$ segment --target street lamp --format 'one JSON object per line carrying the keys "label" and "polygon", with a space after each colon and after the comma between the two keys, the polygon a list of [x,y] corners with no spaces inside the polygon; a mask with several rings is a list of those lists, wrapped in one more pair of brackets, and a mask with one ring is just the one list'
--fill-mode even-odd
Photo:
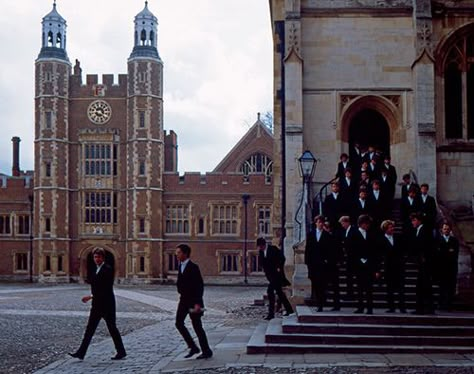
{"label": "street lamp", "polygon": [[303,184],[306,184],[307,188],[307,200],[308,208],[306,211],[306,223],[308,229],[311,224],[311,214],[312,216],[311,207],[311,181],[313,177],[316,167],[317,161],[313,155],[309,150],[305,150],[301,156],[298,160],[300,168],[301,173],[303,177]]}
{"label": "street lamp", "polygon": [[250,195],[248,194],[244,194],[243,193],[242,198],[244,205],[244,283],[246,284],[248,283],[247,276],[247,237],[248,231],[247,232],[248,213],[247,215],[248,200],[250,199]]}

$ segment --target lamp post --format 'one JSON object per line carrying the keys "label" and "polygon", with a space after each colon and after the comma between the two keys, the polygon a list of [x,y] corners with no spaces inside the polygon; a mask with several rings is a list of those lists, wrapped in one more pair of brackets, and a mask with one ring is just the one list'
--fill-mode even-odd
{"label": "lamp post", "polygon": [[298,160],[300,168],[301,174],[303,177],[303,185],[307,184],[306,185],[307,189],[307,201],[308,209],[306,209],[306,213],[305,217],[306,221],[306,228],[309,229],[311,222],[311,214],[312,216],[311,207],[311,183],[314,173],[316,167],[317,161],[313,155],[309,150],[305,150],[301,156]]}
{"label": "lamp post", "polygon": [[30,223],[29,228],[30,232],[29,251],[29,279],[30,283],[33,283],[33,237],[34,239],[33,232],[33,210],[34,204],[33,206],[34,198],[32,194],[28,196],[30,204]]}
{"label": "lamp post", "polygon": [[244,194],[242,195],[242,199],[244,206],[244,283],[246,284],[248,283],[247,274],[247,239],[248,233],[247,229],[248,217],[247,211],[248,203],[249,198],[250,200],[250,195],[248,194]]}

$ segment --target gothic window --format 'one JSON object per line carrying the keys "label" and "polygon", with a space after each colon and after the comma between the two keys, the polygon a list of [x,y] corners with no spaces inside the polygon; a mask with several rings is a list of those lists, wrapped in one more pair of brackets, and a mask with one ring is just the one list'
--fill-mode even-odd
{"label": "gothic window", "polygon": [[140,128],[144,128],[145,126],[145,113],[144,111],[140,111],[139,114],[139,126]]}
{"label": "gothic window", "polygon": [[3,215],[0,215],[0,235],[10,235],[11,233],[10,215],[5,214],[1,214]]}
{"label": "gothic window", "polygon": [[260,153],[256,153],[249,157],[241,166],[239,171],[244,174],[245,180],[248,180],[249,176],[253,174],[264,174],[266,182],[269,183],[271,182],[272,174],[272,169],[273,163],[271,159],[267,156]]}
{"label": "gothic window", "polygon": [[189,223],[189,205],[170,205],[166,207],[166,223],[165,225],[166,233],[173,233],[171,234],[179,233],[190,234]]}
{"label": "gothic window", "polygon": [[264,271],[260,262],[260,257],[258,251],[256,252],[249,252],[250,258],[250,272],[253,273],[260,273]]}
{"label": "gothic window", "polygon": [[199,218],[198,225],[198,234],[204,234],[205,232],[205,223],[204,218]]}
{"label": "gothic window", "polygon": [[51,231],[51,219],[49,218],[45,218],[45,227],[44,231],[47,233],[50,233]]}
{"label": "gothic window", "polygon": [[140,256],[139,259],[139,272],[144,273],[145,271],[145,258],[144,256]]}
{"label": "gothic window", "polygon": [[19,236],[20,235],[26,235],[30,233],[30,216],[28,215],[19,215],[17,216],[18,224],[17,228]]}
{"label": "gothic window", "polygon": [[47,255],[46,257],[45,255],[45,263],[44,270],[47,271],[51,271],[51,256]]}
{"label": "gothic window", "polygon": [[93,191],[84,193],[84,223],[89,224],[108,224],[117,223],[117,195],[110,192],[103,192]]}
{"label": "gothic window", "polygon": [[219,267],[219,273],[240,273],[240,251],[230,251],[224,250],[226,251],[218,251]]}
{"label": "gothic window", "polygon": [[140,218],[139,221],[139,233],[145,233],[145,220],[144,218]]}
{"label": "gothic window", "polygon": [[51,162],[45,162],[44,165],[44,173],[45,177],[51,177]]}
{"label": "gothic window", "polygon": [[105,176],[116,175],[117,152],[116,145],[106,144],[92,143],[83,145],[83,164],[85,176]]}
{"label": "gothic window", "polygon": [[459,40],[451,46],[447,54],[443,69],[444,75],[445,119],[445,137],[448,139],[459,139],[463,140],[474,139],[474,52],[474,35],[468,35]]}
{"label": "gothic window", "polygon": [[238,223],[237,204],[233,204],[231,205],[213,205],[212,210],[212,233],[215,235],[236,235],[237,231]]}
{"label": "gothic window", "polygon": [[258,236],[265,237],[267,237],[271,235],[271,206],[259,206],[258,209],[258,221],[257,219],[258,226],[257,228]]}
{"label": "gothic window", "polygon": [[141,176],[145,176],[146,172],[145,161],[139,161],[139,175]]}
{"label": "gothic window", "polygon": [[45,128],[47,129],[51,129],[52,125],[52,113],[51,111],[47,111],[46,113],[45,111]]}
{"label": "gothic window", "polygon": [[56,38],[56,46],[57,48],[61,48],[61,45],[62,37],[61,33],[57,33]]}
{"label": "gothic window", "polygon": [[27,271],[28,269],[28,254],[26,253],[16,253],[15,256],[15,270],[18,271]]}
{"label": "gothic window", "polygon": [[179,268],[178,270],[179,263],[174,252],[172,251],[168,251],[167,253],[168,261],[168,265],[167,267],[169,272],[178,272]]}
{"label": "gothic window", "polygon": [[141,45],[144,46],[146,45],[146,32],[147,31],[143,30],[141,32]]}

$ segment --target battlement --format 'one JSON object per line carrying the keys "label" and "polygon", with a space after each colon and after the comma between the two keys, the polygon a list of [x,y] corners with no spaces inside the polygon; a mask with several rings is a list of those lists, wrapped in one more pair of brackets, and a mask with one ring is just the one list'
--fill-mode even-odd
{"label": "battlement", "polygon": [[273,185],[272,181],[267,181],[265,175],[259,174],[246,176],[240,173],[228,173],[210,172],[203,174],[199,172],[187,172],[182,175],[178,173],[164,173],[164,185],[165,191],[196,193],[202,193],[211,190],[218,193],[240,193],[243,191],[257,191],[263,194],[273,194]]}
{"label": "battlement", "polygon": [[99,74],[87,74],[85,84],[83,83],[81,71],[77,71],[76,74],[71,75],[70,80],[71,97],[105,97],[103,98],[112,97],[126,97],[128,85],[128,74],[119,74],[118,78],[113,74],[103,74],[99,82]]}
{"label": "battlement", "polygon": [[0,174],[0,201],[16,200],[21,199],[28,195],[33,193],[34,184],[33,171],[29,171],[27,172],[22,172],[22,175],[18,177]]}

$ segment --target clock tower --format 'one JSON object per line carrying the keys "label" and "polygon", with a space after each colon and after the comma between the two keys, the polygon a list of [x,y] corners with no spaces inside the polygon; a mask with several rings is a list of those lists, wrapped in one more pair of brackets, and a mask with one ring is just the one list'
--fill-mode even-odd
{"label": "clock tower", "polygon": [[34,230],[34,235],[37,239],[34,243],[36,255],[34,267],[38,270],[40,280],[46,280],[56,281],[68,272],[70,237],[69,227],[70,223],[69,207],[69,177],[68,158],[64,156],[69,154],[69,79],[71,72],[71,67],[66,50],[66,20],[58,13],[55,2],[52,11],[42,19],[42,41],[40,53],[35,63],[35,155]]}

